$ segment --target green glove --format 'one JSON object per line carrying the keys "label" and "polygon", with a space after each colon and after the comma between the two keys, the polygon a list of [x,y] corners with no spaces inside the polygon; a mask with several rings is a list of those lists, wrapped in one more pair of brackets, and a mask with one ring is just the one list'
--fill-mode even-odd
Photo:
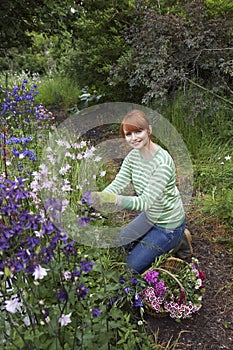
{"label": "green glove", "polygon": [[93,201],[94,199],[94,204],[100,205],[109,204],[117,204],[117,195],[112,193],[106,192],[92,192],[91,194]]}

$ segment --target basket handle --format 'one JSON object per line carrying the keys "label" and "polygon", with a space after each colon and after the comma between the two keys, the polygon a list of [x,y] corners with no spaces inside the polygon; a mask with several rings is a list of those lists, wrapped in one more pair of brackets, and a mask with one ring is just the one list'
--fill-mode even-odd
{"label": "basket handle", "polygon": [[162,268],[156,267],[158,268],[152,268],[155,270],[161,271],[168,274],[169,275],[177,282],[181,289],[182,288],[184,290],[185,290],[183,286],[177,278],[170,272]]}

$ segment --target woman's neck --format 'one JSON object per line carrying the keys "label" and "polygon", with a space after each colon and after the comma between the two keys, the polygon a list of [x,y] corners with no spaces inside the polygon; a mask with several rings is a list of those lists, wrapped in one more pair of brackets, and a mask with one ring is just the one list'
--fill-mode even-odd
{"label": "woman's neck", "polygon": [[146,160],[148,160],[152,158],[157,151],[158,149],[158,145],[152,142],[152,141],[148,141],[150,142],[144,147],[140,150],[141,157]]}

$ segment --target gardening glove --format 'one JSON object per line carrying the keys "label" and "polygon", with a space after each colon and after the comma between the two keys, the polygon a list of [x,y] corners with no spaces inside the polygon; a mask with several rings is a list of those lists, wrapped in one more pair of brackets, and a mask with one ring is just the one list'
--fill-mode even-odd
{"label": "gardening glove", "polygon": [[94,206],[98,209],[107,212],[112,212],[116,211],[117,203],[117,195],[113,193],[105,192],[92,192],[91,195],[94,202]]}

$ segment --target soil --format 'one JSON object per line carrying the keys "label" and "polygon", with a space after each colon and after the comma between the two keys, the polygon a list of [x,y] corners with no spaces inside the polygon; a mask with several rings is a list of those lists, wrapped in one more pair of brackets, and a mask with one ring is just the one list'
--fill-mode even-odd
{"label": "soil", "polygon": [[[161,345],[155,345],[155,349],[159,350],[171,348],[177,350],[208,350],[233,349],[233,278],[232,269],[233,265],[232,246],[231,249],[224,244],[217,242],[219,238],[229,238],[229,232],[220,224],[216,218],[209,217],[195,204],[193,206],[187,215],[187,226],[192,235],[192,243],[194,251],[194,255],[199,261],[200,267],[205,273],[205,279],[206,291],[203,300],[203,305],[199,312],[195,314],[189,319],[183,320],[179,323],[169,317],[157,318],[147,315],[145,316],[149,333],[151,333],[154,342]],[[88,133],[86,139],[91,141],[92,144],[98,143],[104,140],[105,130],[96,128]],[[115,137],[110,127],[107,131],[108,137]],[[59,121],[65,118],[62,112],[59,117]],[[193,203],[196,202],[194,197]]]}

